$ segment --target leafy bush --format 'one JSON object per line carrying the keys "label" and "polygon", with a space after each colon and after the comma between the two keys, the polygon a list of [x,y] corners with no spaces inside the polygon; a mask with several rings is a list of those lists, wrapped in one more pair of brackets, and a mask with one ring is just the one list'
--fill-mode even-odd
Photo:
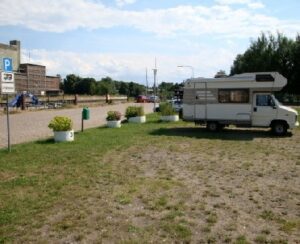
{"label": "leafy bush", "polygon": [[144,111],[144,107],[140,106],[139,107],[135,106],[129,106],[126,110],[125,118],[126,117],[128,119],[132,117],[143,116],[145,115]]}
{"label": "leafy bush", "polygon": [[176,115],[177,114],[176,111],[175,111],[170,103],[161,103],[160,106],[161,115],[164,116]]}
{"label": "leafy bush", "polygon": [[106,119],[108,121],[117,121],[121,119],[121,113],[117,111],[108,111]]}
{"label": "leafy bush", "polygon": [[72,120],[68,117],[60,116],[55,116],[50,122],[48,126],[51,129],[53,129],[53,131],[67,131],[72,130],[73,126],[73,124]]}

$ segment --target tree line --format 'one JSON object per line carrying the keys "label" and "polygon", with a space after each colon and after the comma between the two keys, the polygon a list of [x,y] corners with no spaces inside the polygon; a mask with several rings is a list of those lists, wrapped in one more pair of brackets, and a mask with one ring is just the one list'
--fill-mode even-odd
{"label": "tree line", "polygon": [[[108,94],[113,95],[124,95],[130,97],[136,97],[139,95],[147,95],[147,87],[141,84],[133,82],[128,82],[113,80],[112,78],[108,77],[103,78],[99,81],[97,81],[93,78],[83,78],[79,76],[72,74],[68,74],[61,85],[61,89],[63,90],[65,94],[73,94],[96,95],[104,95]],[[165,82],[161,82],[158,86],[159,96],[163,99],[171,99],[174,95],[174,91],[183,85],[181,84]],[[150,93],[153,93],[153,87],[150,88]]]}
{"label": "tree line", "polygon": [[235,59],[231,68],[231,75],[247,72],[259,72],[276,71],[280,73],[288,79],[288,84],[282,91],[282,93],[296,94],[300,96],[300,35],[298,34],[295,40],[287,37],[279,33],[276,35],[262,33],[256,40],[251,42],[250,47],[242,54],[237,55],[236,59]]}
{"label": "tree line", "polygon": [[113,95],[125,95],[131,97],[135,97],[141,94],[144,94],[146,90],[146,86],[133,82],[128,82],[113,80],[112,78],[108,77],[103,78],[99,81],[97,81],[93,78],[83,78],[79,76],[72,74],[68,74],[61,85],[61,89],[63,90],[65,94],[74,94],[97,95],[104,95],[108,94]]}

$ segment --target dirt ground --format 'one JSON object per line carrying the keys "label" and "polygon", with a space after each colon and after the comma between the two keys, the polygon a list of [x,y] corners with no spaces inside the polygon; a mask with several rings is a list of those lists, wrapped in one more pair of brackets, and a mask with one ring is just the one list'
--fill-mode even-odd
{"label": "dirt ground", "polygon": [[99,161],[101,169],[93,185],[87,184],[84,193],[70,190],[69,198],[56,205],[47,215],[46,220],[30,235],[22,237],[23,241],[37,241],[55,243],[201,243],[300,243],[300,177],[300,130],[296,131],[292,137],[276,138],[269,136],[268,132],[259,132],[243,130],[227,130],[222,137],[211,138],[211,134],[201,131],[198,135],[186,129],[182,132],[178,129],[162,129],[152,134],[147,142],[143,142],[126,150],[107,155]]}

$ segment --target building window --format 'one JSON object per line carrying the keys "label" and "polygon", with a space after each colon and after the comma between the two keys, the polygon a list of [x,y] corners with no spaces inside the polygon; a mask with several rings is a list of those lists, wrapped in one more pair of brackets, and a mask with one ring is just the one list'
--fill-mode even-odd
{"label": "building window", "polygon": [[233,89],[235,90],[227,89],[220,89],[218,95],[219,103],[249,103],[249,90],[247,89]]}

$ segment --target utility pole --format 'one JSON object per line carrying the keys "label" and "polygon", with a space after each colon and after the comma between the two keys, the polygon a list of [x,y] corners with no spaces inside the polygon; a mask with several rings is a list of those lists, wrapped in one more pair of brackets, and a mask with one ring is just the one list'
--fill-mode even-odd
{"label": "utility pole", "polygon": [[146,96],[148,96],[148,81],[147,68],[146,69]]}
{"label": "utility pole", "polygon": [[155,113],[156,109],[156,97],[157,93],[156,88],[156,82],[157,70],[156,61],[156,57],[155,60],[155,68],[153,69],[154,75],[154,109],[153,109]]}

